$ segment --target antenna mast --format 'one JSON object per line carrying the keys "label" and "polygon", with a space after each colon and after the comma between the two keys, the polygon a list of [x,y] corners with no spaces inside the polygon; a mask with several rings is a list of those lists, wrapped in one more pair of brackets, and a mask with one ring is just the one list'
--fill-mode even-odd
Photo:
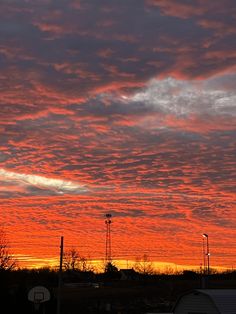
{"label": "antenna mast", "polygon": [[111,221],[112,215],[108,213],[108,214],[105,215],[106,232],[106,245],[105,260],[106,264],[110,263],[112,262],[111,251],[111,227],[112,219]]}

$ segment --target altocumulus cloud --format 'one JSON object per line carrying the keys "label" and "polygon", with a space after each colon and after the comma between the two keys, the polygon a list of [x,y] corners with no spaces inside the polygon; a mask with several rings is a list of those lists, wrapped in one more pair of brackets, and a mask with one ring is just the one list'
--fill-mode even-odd
{"label": "altocumulus cloud", "polygon": [[158,80],[154,79],[150,81],[147,87],[133,95],[126,100],[139,103],[144,103],[148,106],[152,107],[155,110],[168,114],[173,114],[178,116],[194,114],[201,115],[207,114],[208,115],[228,115],[235,116],[236,114],[235,106],[236,100],[236,95],[235,91],[228,91],[223,89],[223,87],[214,85],[214,79],[210,80],[200,81],[194,80],[190,81],[184,80],[177,80],[173,78],[167,78],[163,80]]}
{"label": "altocumulus cloud", "polygon": [[55,179],[37,175],[33,175],[13,172],[1,168],[0,171],[0,180],[7,183],[11,182],[15,184],[17,183],[20,185],[30,186],[40,188],[52,190],[52,191],[60,193],[83,193],[88,191],[88,189],[84,186],[76,182],[73,182],[59,179]]}

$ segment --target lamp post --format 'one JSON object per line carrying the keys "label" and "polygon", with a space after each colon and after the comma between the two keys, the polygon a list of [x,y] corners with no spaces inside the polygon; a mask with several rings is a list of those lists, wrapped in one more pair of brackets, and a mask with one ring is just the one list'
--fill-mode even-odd
{"label": "lamp post", "polygon": [[206,238],[202,237],[202,247],[203,261],[203,274],[207,273],[206,272],[206,259],[205,244],[205,239]]}
{"label": "lamp post", "polygon": [[203,236],[203,240],[206,239],[206,252],[205,249],[205,244],[203,244],[204,252],[204,267],[206,263],[205,264],[205,259],[207,259],[207,273],[209,276],[210,272],[210,259],[209,244],[209,239],[208,234],[205,233],[201,236]]}

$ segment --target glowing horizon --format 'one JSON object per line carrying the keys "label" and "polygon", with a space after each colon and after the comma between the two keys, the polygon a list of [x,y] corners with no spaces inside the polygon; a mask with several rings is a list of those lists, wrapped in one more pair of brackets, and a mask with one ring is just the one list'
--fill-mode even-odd
{"label": "glowing horizon", "polygon": [[[203,272],[203,265],[187,265],[178,264],[171,262],[161,262],[150,260],[148,256],[146,262],[146,267],[149,266],[152,274],[165,273],[174,274],[185,270],[189,270],[199,272]],[[20,256],[14,256],[14,257],[18,263],[17,267],[20,269],[41,269],[46,268],[58,270],[59,268],[60,262],[58,259],[58,257],[45,259],[31,256]],[[135,269],[136,265],[140,264],[142,269],[144,262],[143,257],[140,257],[136,259],[116,259],[112,260],[112,264],[116,266],[118,270],[123,269]],[[90,269],[96,273],[100,273],[104,272],[105,266],[105,259],[90,259],[86,260],[87,264],[88,270]],[[224,271],[233,270],[233,267],[214,266],[210,268],[218,271]]]}

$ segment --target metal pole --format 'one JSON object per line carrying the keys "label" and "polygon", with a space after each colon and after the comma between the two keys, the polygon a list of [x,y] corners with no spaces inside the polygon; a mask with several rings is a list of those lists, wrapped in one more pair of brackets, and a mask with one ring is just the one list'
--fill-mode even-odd
{"label": "metal pole", "polygon": [[207,270],[208,276],[210,273],[210,256],[209,247],[209,243],[208,236],[206,237],[207,241]]}
{"label": "metal pole", "polygon": [[205,244],[205,239],[203,236],[203,272],[205,275],[206,271],[206,259]]}
{"label": "metal pole", "polygon": [[62,279],[62,273],[63,257],[63,240],[64,240],[63,236],[61,236],[60,249],[60,264],[58,276],[58,285],[57,302],[57,314],[60,314],[61,308],[61,295]]}

